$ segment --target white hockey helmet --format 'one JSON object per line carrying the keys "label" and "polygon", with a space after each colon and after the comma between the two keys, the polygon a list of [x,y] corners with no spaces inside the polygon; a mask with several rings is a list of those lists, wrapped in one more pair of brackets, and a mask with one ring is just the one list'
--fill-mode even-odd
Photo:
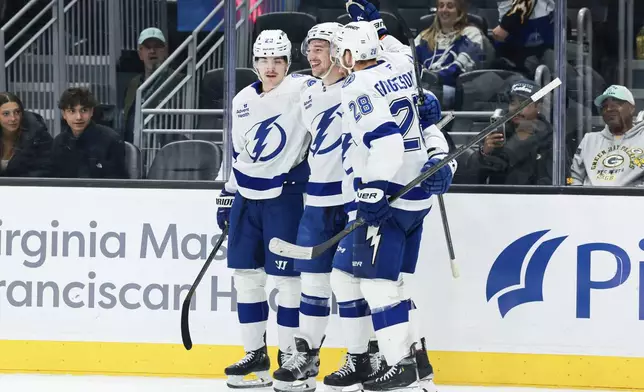
{"label": "white hockey helmet", "polygon": [[[349,23],[343,27],[343,29],[339,31],[334,40],[332,51],[332,55],[336,57],[343,68],[349,70],[353,69],[356,61],[374,60],[380,55],[381,47],[379,37],[375,27],[369,22],[363,21]],[[342,60],[344,54],[347,50],[351,52],[353,60],[353,64],[349,65],[345,65]]]}
{"label": "white hockey helmet", "polygon": [[253,55],[254,59],[261,57],[287,57],[287,62],[290,67],[291,61],[291,55],[292,45],[286,33],[281,30],[263,30],[258,36],[253,46]]}
{"label": "white hockey helmet", "polygon": [[314,26],[309,30],[305,39],[301,46],[301,53],[306,54],[308,50],[308,45],[310,41],[315,40],[323,40],[328,42],[331,44],[336,33],[342,29],[343,25],[339,23],[335,22],[324,22],[326,23],[321,23]]}

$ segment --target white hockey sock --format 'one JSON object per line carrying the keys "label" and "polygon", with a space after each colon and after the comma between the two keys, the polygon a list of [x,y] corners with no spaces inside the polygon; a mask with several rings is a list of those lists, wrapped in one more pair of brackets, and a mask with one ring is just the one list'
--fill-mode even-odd
{"label": "white hockey sock", "polygon": [[408,299],[404,301],[407,305],[409,309],[409,318],[410,334],[412,341],[416,343],[416,349],[421,349],[420,340],[422,336],[421,330],[421,326],[420,313],[417,309],[416,305],[412,299]]}
{"label": "white hockey sock", "polygon": [[289,277],[275,276],[275,285],[278,290],[278,305],[277,314],[278,336],[278,346],[281,351],[288,352],[294,349],[294,337],[299,331],[299,303],[301,287],[300,277]]}
{"label": "white hockey sock", "polygon": [[397,282],[381,279],[362,279],[360,287],[371,307],[373,325],[378,341],[379,349],[391,367],[410,354],[411,341],[409,319],[409,305],[400,295]]}
{"label": "white hockey sock", "polygon": [[339,312],[341,320],[341,327],[345,340],[347,349],[350,354],[359,354],[367,352],[370,339],[373,334],[373,327],[368,304],[364,298],[355,300],[342,302],[338,302]]}
{"label": "white hockey sock", "polygon": [[306,337],[311,343],[311,348],[316,349],[320,347],[324,335],[329,321],[331,288],[330,283],[330,273],[307,273],[303,272],[301,275],[302,283],[302,292],[300,302],[300,334]]}
{"label": "white hockey sock", "polygon": [[369,307],[360,290],[360,280],[340,270],[334,269],[331,274],[331,286],[338,302],[339,312],[343,334],[348,352],[352,354],[359,354],[367,352],[369,341],[373,334],[373,328],[370,315],[371,313]]}
{"label": "white hockey sock", "polygon": [[233,274],[234,282],[238,296],[237,310],[240,327],[241,336],[245,351],[254,351],[264,346],[264,335],[266,328],[268,318],[269,310],[265,289],[266,275],[263,269],[258,269],[254,270],[236,270]]}

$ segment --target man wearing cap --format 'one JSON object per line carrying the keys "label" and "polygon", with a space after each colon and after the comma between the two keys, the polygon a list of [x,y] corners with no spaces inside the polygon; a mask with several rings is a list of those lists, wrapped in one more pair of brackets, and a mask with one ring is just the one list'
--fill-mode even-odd
{"label": "man wearing cap", "polygon": [[[144,73],[136,76],[130,82],[126,91],[124,102],[125,129],[124,136],[125,141],[132,142],[133,138],[135,111],[136,92],[139,87],[146,80],[161,66],[168,56],[167,41],[162,31],[157,28],[151,27],[142,31],[139,36],[138,43],[138,51],[139,57],[144,65]],[[175,71],[169,67],[164,70],[164,76],[158,77],[152,85],[143,91],[143,101],[157,90],[170,76]],[[149,106],[155,106],[169,94],[179,83],[184,76],[183,74],[179,74],[172,80]]]}
{"label": "man wearing cap", "polygon": [[606,125],[602,131],[587,133],[579,145],[575,154],[571,168],[572,185],[613,186],[644,186],[644,122],[633,126],[633,119],[636,113],[634,96],[626,87],[619,85],[612,85],[603,94],[596,98],[594,103],[599,109]]}
{"label": "man wearing cap", "polygon": [[[465,169],[476,183],[482,183],[516,185],[544,185],[552,183],[552,127],[541,113],[541,103],[532,103],[524,109],[505,126],[487,136],[479,149],[469,156],[464,164]],[[508,111],[513,111],[524,101],[537,91],[540,87],[532,80],[521,80],[514,83],[507,93],[509,101]]]}

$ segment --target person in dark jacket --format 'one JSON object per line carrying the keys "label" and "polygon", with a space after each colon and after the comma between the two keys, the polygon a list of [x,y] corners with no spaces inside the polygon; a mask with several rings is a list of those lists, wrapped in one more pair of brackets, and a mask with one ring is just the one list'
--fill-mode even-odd
{"label": "person in dark jacket", "polygon": [[49,176],[52,139],[44,120],[41,116],[35,113],[25,111],[23,104],[17,96],[11,93],[0,93],[0,176],[7,177],[45,177]]}
{"label": "person in dark jacket", "polygon": [[[459,169],[473,174],[478,183],[513,185],[548,185],[552,184],[553,151],[552,153],[553,133],[552,126],[540,112],[541,102],[531,104],[503,128],[485,138],[480,148],[469,156],[463,165],[459,165]],[[513,84],[509,93],[510,102],[509,111],[515,110],[521,102],[528,98],[540,88],[533,80],[522,80]]]}
{"label": "person in dark jacket", "polygon": [[53,163],[52,168],[53,176],[61,178],[108,178],[115,179],[126,178],[124,143],[116,132],[110,128],[92,122],[93,111],[97,103],[90,91],[82,88],[70,88],[63,93],[59,102],[59,107],[66,124],[61,133],[54,139],[52,159]]}

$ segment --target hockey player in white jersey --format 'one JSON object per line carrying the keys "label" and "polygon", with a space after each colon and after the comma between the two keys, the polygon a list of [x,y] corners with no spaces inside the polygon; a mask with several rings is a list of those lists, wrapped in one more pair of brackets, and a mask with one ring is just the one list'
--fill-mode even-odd
{"label": "hockey player in white jersey", "polygon": [[[344,173],[342,166],[342,113],[340,109],[340,91],[346,71],[334,63],[330,54],[330,45],[334,34],[343,27],[338,23],[324,23],[313,26],[302,45],[302,53],[306,54],[314,76],[320,79],[304,89],[300,104],[304,121],[312,140],[309,150],[308,158],[311,174],[306,189],[306,205],[297,236],[297,244],[311,246],[325,241],[344,229],[347,219],[344,209],[341,186]],[[274,389],[279,392],[292,391],[313,391],[316,387],[315,377],[319,374],[319,352],[330,315],[331,275],[335,247],[314,260],[295,260],[295,270],[301,273],[302,289],[300,304],[300,330],[295,339],[296,350],[291,358],[274,372]]]}
{"label": "hockey player in white jersey", "polygon": [[[301,75],[287,75],[291,59],[291,44],[285,33],[279,30],[267,30],[260,33],[253,46],[254,68],[260,79],[238,93],[233,100],[232,138],[233,142],[233,171],[218,201],[217,221],[221,229],[229,225],[228,250],[228,267],[234,270],[233,275],[237,296],[237,306],[240,331],[246,355],[239,361],[225,369],[229,386],[234,388],[271,386],[273,382],[269,375],[270,361],[267,351],[265,334],[269,311],[265,287],[268,275],[273,276],[275,285],[279,292],[277,299],[278,349],[278,363],[280,367],[291,355],[294,337],[299,325],[300,277],[293,267],[293,260],[273,255],[268,249],[269,240],[274,237],[296,239],[298,227],[303,211],[303,196],[309,173],[308,163],[305,159],[309,141],[303,121],[300,103],[301,91],[314,79]],[[245,380],[244,376],[254,374],[257,379]]]}
{"label": "hockey player in white jersey", "polygon": [[[363,219],[368,223],[340,242],[339,248],[353,249],[352,267],[354,276],[360,278],[360,287],[371,309],[372,320],[381,351],[389,365],[373,378],[363,383],[365,390],[386,390],[418,387],[416,356],[409,324],[410,302],[403,292],[401,272],[413,273],[418,256],[423,221],[431,205],[430,194],[420,186],[410,191],[390,207],[386,199],[416,177],[421,171],[435,164],[437,156],[429,161],[415,103],[416,87],[412,60],[408,53],[380,53],[379,34],[370,22],[354,22],[347,25],[336,39],[338,58],[346,69],[353,71],[342,85],[342,106],[345,112],[345,122],[355,144],[350,158],[355,177],[356,203],[355,216]],[[448,188],[456,164],[450,164],[422,184],[438,191]],[[404,46],[392,37],[383,35],[383,45],[392,40],[399,46]]]}

